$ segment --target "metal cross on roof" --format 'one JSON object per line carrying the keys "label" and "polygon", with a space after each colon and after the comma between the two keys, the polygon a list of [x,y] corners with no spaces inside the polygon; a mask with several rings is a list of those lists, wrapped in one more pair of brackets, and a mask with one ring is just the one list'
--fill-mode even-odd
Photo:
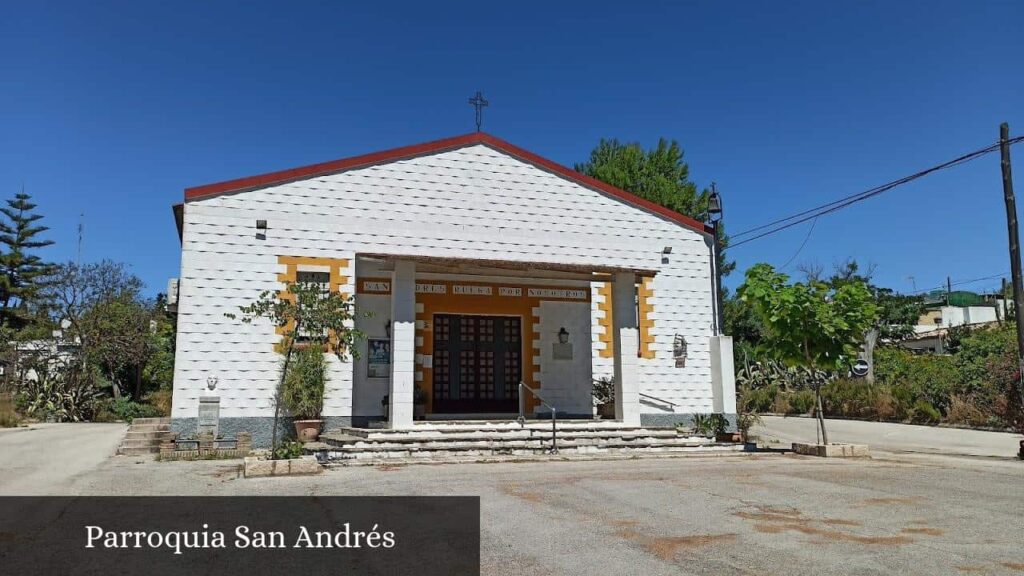
{"label": "metal cross on roof", "polygon": [[481,91],[477,91],[474,97],[469,99],[468,102],[475,107],[475,120],[477,132],[481,131],[482,118],[483,108],[489,105],[489,101],[484,98]]}

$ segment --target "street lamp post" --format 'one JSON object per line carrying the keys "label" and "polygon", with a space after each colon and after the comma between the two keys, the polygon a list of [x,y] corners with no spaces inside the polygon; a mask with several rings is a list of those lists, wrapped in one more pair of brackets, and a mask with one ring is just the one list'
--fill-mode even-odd
{"label": "street lamp post", "polygon": [[714,291],[713,300],[715,308],[715,318],[714,329],[716,336],[724,333],[722,318],[721,287],[721,274],[719,256],[721,249],[720,243],[719,226],[723,216],[723,205],[722,200],[716,189],[716,183],[711,183],[711,193],[708,198],[707,219],[711,226],[713,235],[712,256],[712,267],[714,275]]}

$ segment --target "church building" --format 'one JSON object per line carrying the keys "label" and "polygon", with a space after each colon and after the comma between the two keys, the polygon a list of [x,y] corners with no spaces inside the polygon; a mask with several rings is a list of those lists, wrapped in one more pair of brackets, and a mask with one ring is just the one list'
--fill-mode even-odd
{"label": "church building", "polygon": [[614,379],[614,419],[626,426],[671,426],[699,413],[736,414],[731,340],[718,330],[712,231],[704,224],[577,172],[486,133],[477,133],[186,189],[183,203],[174,207],[182,247],[172,417],[173,430],[194,433],[201,397],[212,394],[219,398],[220,432],[251,431],[258,446],[268,441],[282,359],[275,347],[282,335],[267,321],[248,325],[224,316],[253,301],[264,290],[281,290],[288,281],[319,282],[327,289],[355,297],[356,327],[367,336],[358,343],[358,358],[340,361],[332,356],[323,410],[324,428],[375,425],[399,429],[416,427],[419,419],[515,419],[523,393],[527,417],[544,417],[554,407],[559,418],[594,419],[596,410],[592,392],[595,380]]}

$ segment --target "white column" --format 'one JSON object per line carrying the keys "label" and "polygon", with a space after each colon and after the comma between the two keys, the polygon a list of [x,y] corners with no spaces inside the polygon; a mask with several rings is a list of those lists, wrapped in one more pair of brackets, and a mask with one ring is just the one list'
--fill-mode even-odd
{"label": "white column", "polygon": [[626,425],[633,426],[640,426],[639,367],[638,361],[639,335],[637,318],[635,273],[616,273],[613,279],[612,296],[613,334],[616,419]]}
{"label": "white column", "polygon": [[392,350],[391,373],[389,395],[390,410],[389,423],[390,428],[410,428],[413,424],[415,373],[415,262],[397,261],[392,275],[391,292],[392,307],[391,312]]}
{"label": "white column", "polygon": [[712,336],[710,344],[713,400],[713,409],[714,413],[731,414],[736,414],[736,393],[732,336]]}

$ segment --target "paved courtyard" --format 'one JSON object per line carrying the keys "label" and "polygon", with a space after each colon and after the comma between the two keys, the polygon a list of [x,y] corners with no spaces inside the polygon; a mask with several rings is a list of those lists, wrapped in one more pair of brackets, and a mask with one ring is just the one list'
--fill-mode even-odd
{"label": "paved courtyard", "polygon": [[48,467],[59,468],[68,459],[76,459],[76,472],[69,477],[33,473],[31,484],[9,470],[18,466],[11,447],[20,444],[23,456],[33,441],[47,439],[40,431],[0,432],[0,495],[22,493],[152,495],[479,495],[482,499],[482,573],[490,575],[663,574],[1024,574],[1024,463],[1005,459],[880,454],[870,461],[842,461],[775,455],[596,462],[557,462],[352,468],[336,469],[315,477],[241,479],[236,461],[156,462],[146,457],[113,457],[109,439],[119,434],[111,427],[105,441],[90,441],[100,452],[88,465],[75,439],[102,433],[73,425],[50,431],[50,438],[69,436],[48,453]]}

